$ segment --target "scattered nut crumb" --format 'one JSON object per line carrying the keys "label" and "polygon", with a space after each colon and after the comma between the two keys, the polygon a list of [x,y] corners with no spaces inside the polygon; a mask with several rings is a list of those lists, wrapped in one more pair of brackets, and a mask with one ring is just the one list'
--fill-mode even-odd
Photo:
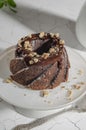
{"label": "scattered nut crumb", "polygon": [[43,38],[45,34],[44,32],[41,32],[39,35],[40,38]]}
{"label": "scattered nut crumb", "polygon": [[47,97],[49,95],[49,91],[45,90],[41,91],[41,96],[43,97]]}
{"label": "scattered nut crumb", "polygon": [[6,79],[5,82],[7,83],[11,83],[13,81],[10,77]]}
{"label": "scattered nut crumb", "polygon": [[81,75],[85,72],[81,69],[77,71],[79,72],[77,74]]}
{"label": "scattered nut crumb", "polygon": [[72,94],[72,90],[67,90],[67,95],[69,98]]}
{"label": "scattered nut crumb", "polygon": [[79,84],[84,85],[86,83],[83,82],[79,82]]}
{"label": "scattered nut crumb", "polygon": [[72,86],[76,89],[80,89],[81,87],[82,86],[76,84]]}

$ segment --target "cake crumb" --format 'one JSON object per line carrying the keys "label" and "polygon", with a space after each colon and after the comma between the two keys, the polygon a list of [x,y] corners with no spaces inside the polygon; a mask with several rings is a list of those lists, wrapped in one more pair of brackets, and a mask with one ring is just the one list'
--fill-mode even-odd
{"label": "cake crumb", "polygon": [[76,89],[80,89],[82,87],[80,85],[76,84],[72,86]]}
{"label": "cake crumb", "polygon": [[41,96],[43,97],[47,97],[49,95],[49,91],[45,90],[41,91]]}
{"label": "cake crumb", "polygon": [[6,79],[5,82],[8,83],[13,83],[11,82],[13,81],[10,77]]}
{"label": "cake crumb", "polygon": [[36,64],[38,61],[38,60],[39,59],[35,58],[33,59]]}

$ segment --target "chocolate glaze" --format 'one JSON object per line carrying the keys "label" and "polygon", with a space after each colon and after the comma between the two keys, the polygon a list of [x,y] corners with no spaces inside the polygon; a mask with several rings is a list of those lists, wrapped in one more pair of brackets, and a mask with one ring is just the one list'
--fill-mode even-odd
{"label": "chocolate glaze", "polygon": [[[63,82],[67,81],[70,64],[69,62],[67,53],[65,48],[63,44],[59,44],[61,39],[55,35],[52,36],[50,33],[44,33],[44,35],[40,37],[40,33],[37,34],[32,34],[31,37],[27,36],[21,39],[21,42],[17,44],[15,54],[15,58],[11,60],[10,65],[10,69],[12,73],[11,78],[15,81],[29,88],[35,89],[38,90],[50,88],[51,89],[57,86],[62,82]],[[25,48],[25,42],[27,43],[28,47]],[[54,50],[54,52],[50,52],[50,48]],[[30,56],[34,53],[36,55],[32,56]],[[30,45],[30,49],[29,47]],[[46,57],[47,55],[47,59]]]}

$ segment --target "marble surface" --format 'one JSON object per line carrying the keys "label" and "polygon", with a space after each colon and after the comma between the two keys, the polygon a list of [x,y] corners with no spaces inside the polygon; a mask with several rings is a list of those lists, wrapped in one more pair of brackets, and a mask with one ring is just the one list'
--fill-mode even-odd
{"label": "marble surface", "polygon": [[[67,45],[76,49],[85,51],[85,50],[80,44],[76,37],[75,32],[75,24],[81,8],[85,1],[86,0],[53,0],[43,0],[45,1],[39,0],[35,0],[37,1],[31,0],[21,0],[16,0],[18,13],[15,14],[11,12],[7,9],[0,10],[0,52],[1,52],[6,48],[17,43],[17,40],[23,36],[33,32],[38,32],[42,31],[51,32],[59,32],[62,38],[65,39]],[[62,130],[66,129],[67,130],[71,129],[72,130],[86,130],[86,114],[85,112],[77,113],[76,111],[72,111],[64,113],[44,122],[43,124],[39,125],[39,123],[36,123],[36,125],[34,125],[35,119],[25,117],[15,112],[13,106],[0,99],[0,130],[11,130],[18,125],[23,124],[28,124],[28,129],[27,128],[23,129],[17,129],[20,130],[29,130],[29,129],[34,130],[55,130],[57,129]],[[83,56],[86,60],[86,56],[85,52],[77,51]],[[38,122],[40,122],[39,119]]]}

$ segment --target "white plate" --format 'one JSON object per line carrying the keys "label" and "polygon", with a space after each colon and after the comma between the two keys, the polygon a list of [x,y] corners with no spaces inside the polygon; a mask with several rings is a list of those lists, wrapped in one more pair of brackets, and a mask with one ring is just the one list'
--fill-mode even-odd
{"label": "white plate", "polygon": [[[78,99],[84,94],[86,90],[86,86],[85,85],[81,85],[81,87],[79,90],[72,87],[73,85],[82,82],[86,82],[86,63],[82,57],[76,53],[73,49],[67,47],[66,46],[69,57],[71,66],[69,74],[69,81],[71,82],[63,83],[55,89],[49,90],[49,95],[46,97],[41,97],[40,95],[40,91],[36,90],[37,91],[20,87],[20,85],[13,83],[5,83],[4,80],[5,79],[11,74],[9,69],[9,65],[10,61],[14,56],[14,53],[15,47],[11,47],[6,50],[0,55],[0,97],[2,98],[9,103],[10,103],[16,106],[29,109],[36,110],[53,110],[59,108],[60,108],[69,104],[72,102],[76,101]],[[66,89],[72,89],[71,101],[67,94],[68,90]],[[78,74],[79,72],[79,70],[83,70],[84,73],[80,74]],[[65,86],[65,90],[64,87],[62,90],[61,86]],[[77,78],[77,79],[74,78],[78,77]]]}

